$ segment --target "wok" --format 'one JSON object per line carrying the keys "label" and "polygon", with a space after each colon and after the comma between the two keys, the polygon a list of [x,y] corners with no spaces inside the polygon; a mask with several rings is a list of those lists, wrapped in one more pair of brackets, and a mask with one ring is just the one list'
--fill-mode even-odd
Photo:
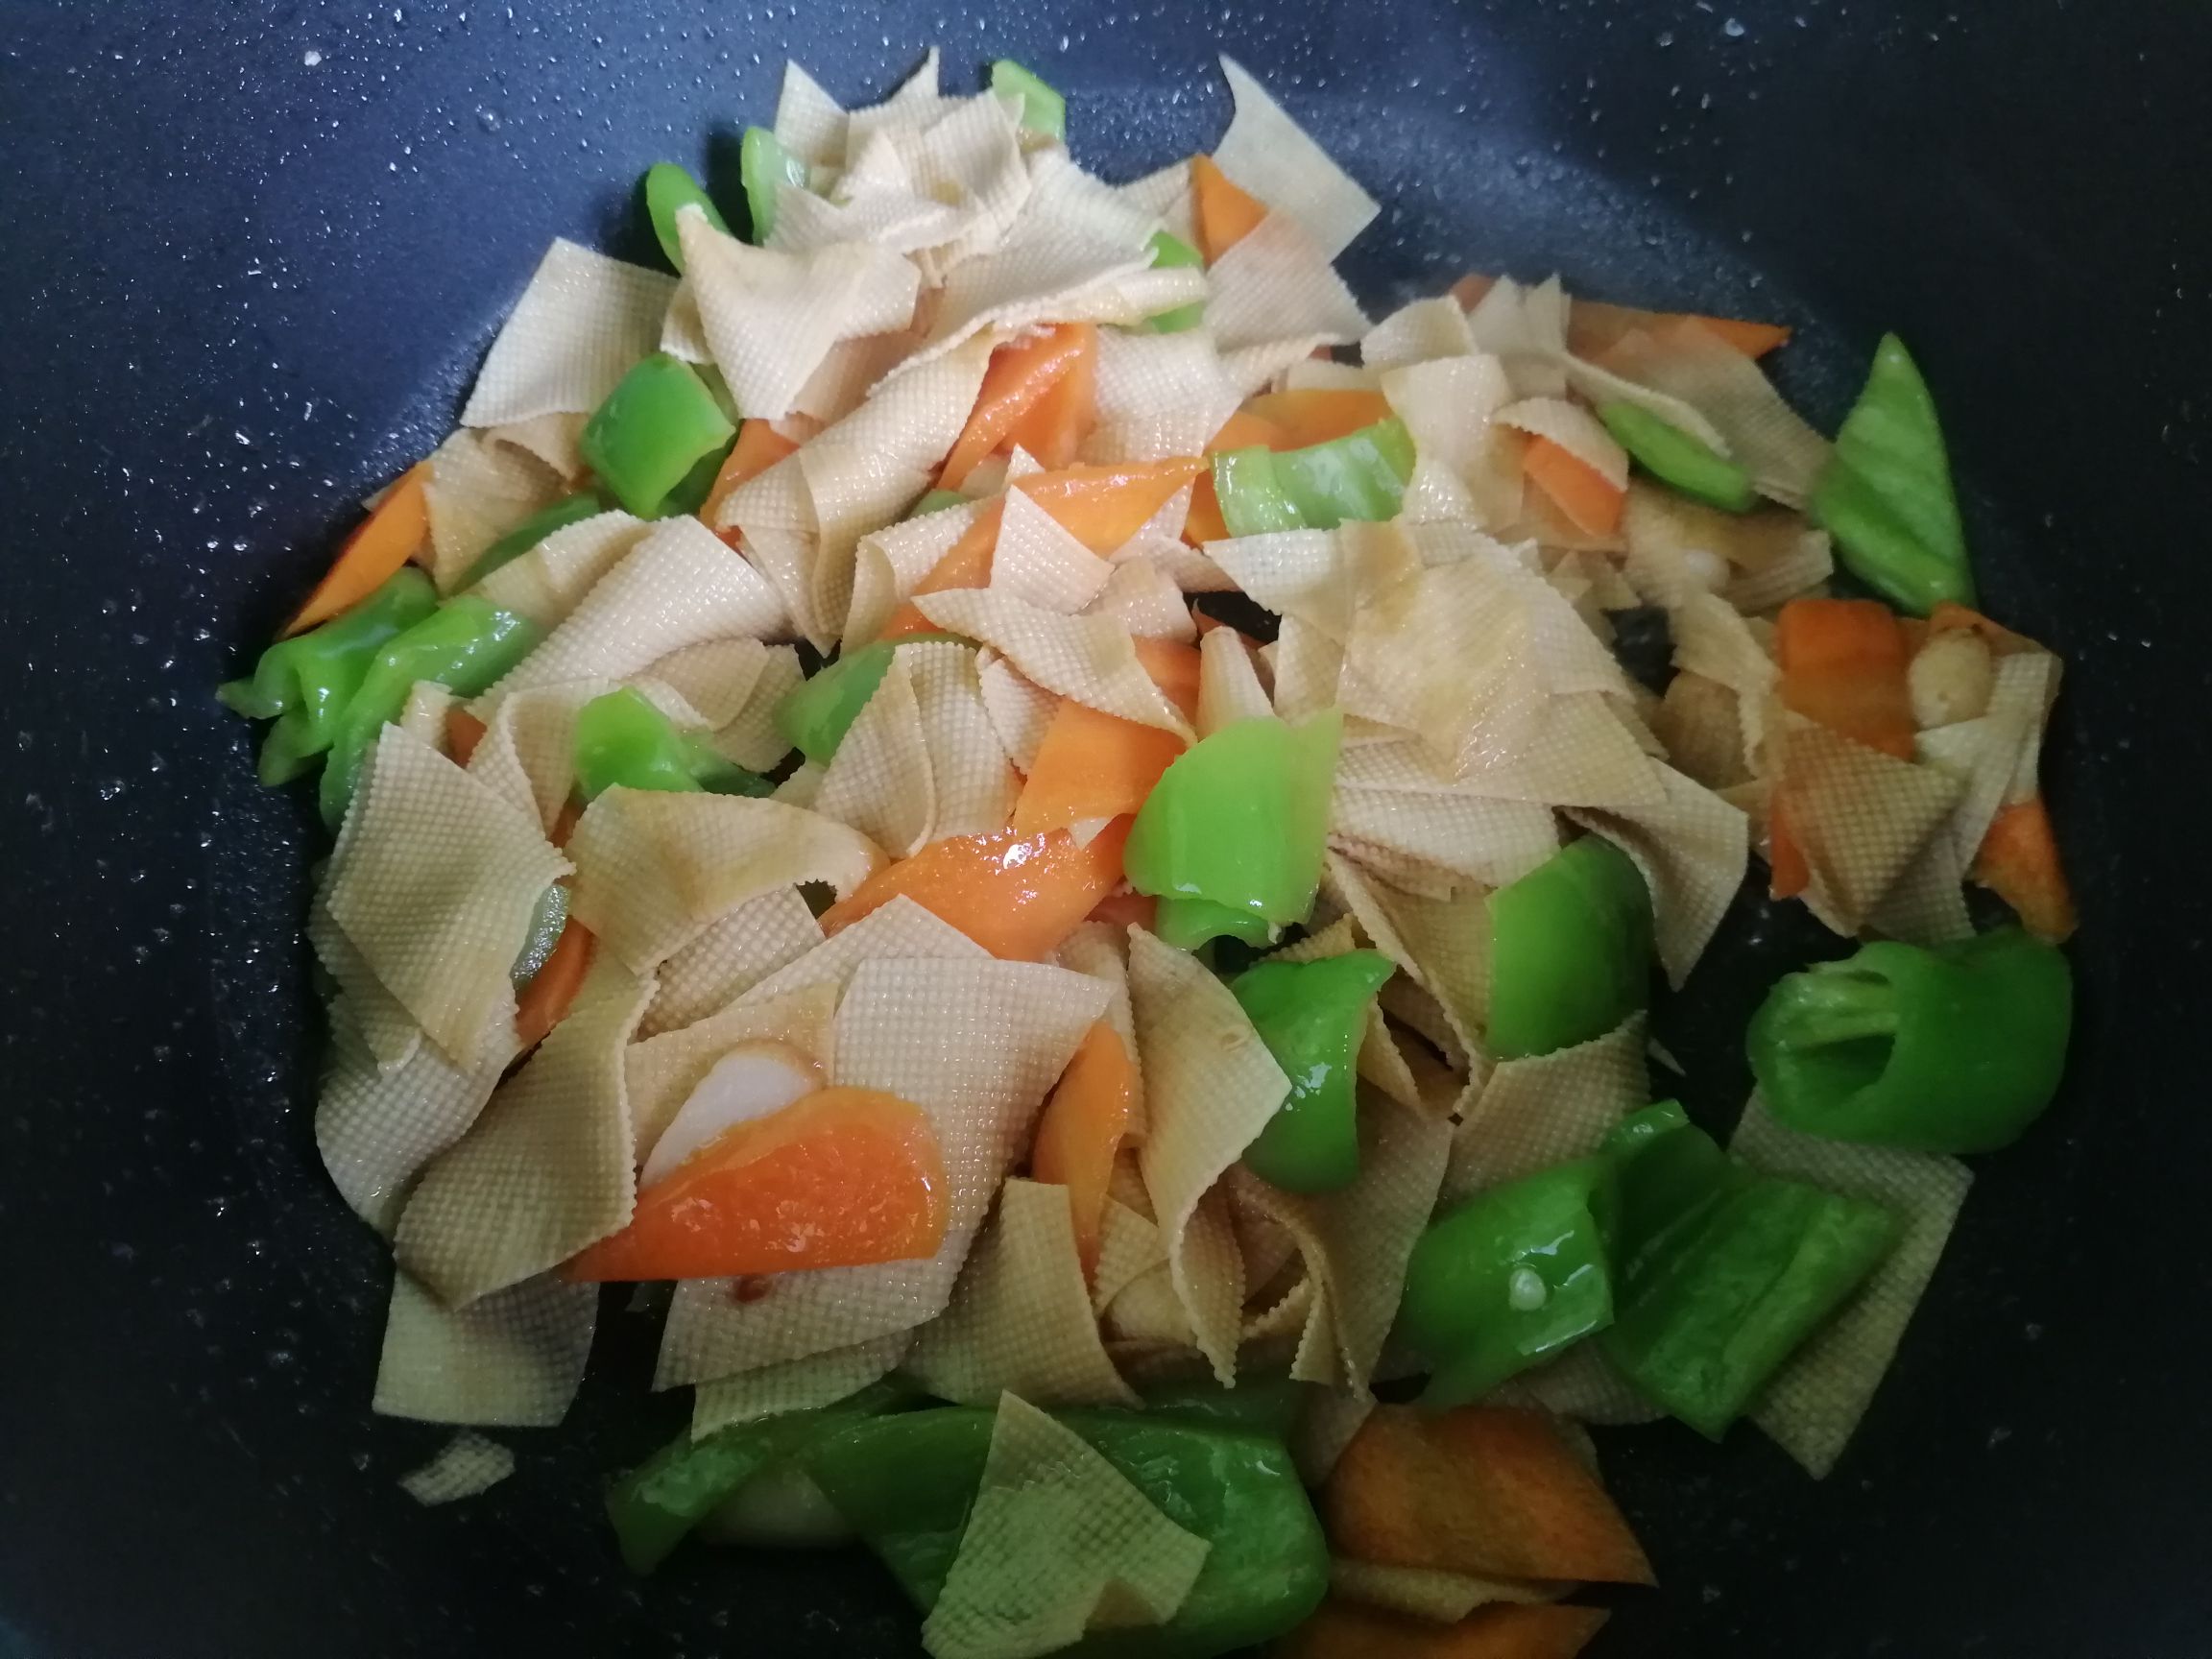
{"label": "wok", "polygon": [[[880,95],[936,40],[954,85],[1007,53],[1067,86],[1079,155],[1118,178],[1209,146],[1228,116],[1212,54],[1227,49],[1262,76],[1386,205],[1347,264],[1370,303],[1393,302],[1478,265],[1615,298],[1792,323],[1785,388],[1830,430],[1880,329],[1904,333],[1942,398],[1990,610],[2064,652],[2069,671],[2049,781],[2088,921],[2076,950],[2083,1004],[2069,1091],[2025,1145],[1989,1160],[1899,1362],[1839,1471],[1815,1485],[1748,1429],[1716,1449],[1673,1425],[1606,1435],[1606,1464],[1667,1585],[1607,1631],[1599,1654],[2170,1659],[2212,1651],[2204,1516],[2207,1226],[2205,778],[2206,386],[2212,384],[2212,123],[2202,91],[2212,18],[2177,4],[2021,0],[2000,10],[1884,0],[1093,5],[587,3],[13,0],[0,55],[0,1654],[72,1659],[916,1652],[913,1618],[861,1556],[690,1553],[644,1585],[615,1565],[596,1509],[597,1479],[673,1430],[682,1403],[646,1397],[651,1327],[611,1301],[589,1390],[562,1431],[516,1433],[520,1472],[482,1500],[427,1513],[394,1485],[445,1433],[368,1413],[388,1268],[319,1171],[307,1128],[320,1034],[299,926],[316,840],[301,803],[254,787],[248,731],[210,698],[305,589],[363,494],[441,437],[500,316],[556,232],[648,257],[630,190],[648,161],[682,159],[729,188],[736,130],[770,109],[788,55],[851,103]],[[1709,1121],[1742,1101],[1741,1023],[1767,977],[1824,946],[1809,924],[1747,901],[1661,1027]]]}

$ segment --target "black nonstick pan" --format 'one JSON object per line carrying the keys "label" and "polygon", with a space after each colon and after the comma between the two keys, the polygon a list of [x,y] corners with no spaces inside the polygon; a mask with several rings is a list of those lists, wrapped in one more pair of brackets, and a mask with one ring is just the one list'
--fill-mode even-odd
{"label": "black nonstick pan", "polygon": [[[2206,402],[2212,399],[2212,13],[2157,0],[1527,0],[1173,5],[518,0],[11,0],[0,15],[0,1653],[6,1659],[393,1659],[393,1655],[908,1655],[915,1624],[887,1577],[860,1555],[685,1555],[649,1584],[623,1575],[597,1515],[598,1479],[671,1431],[682,1404],[645,1396],[652,1331],[611,1302],[591,1382],[563,1430],[518,1433],[519,1474],[478,1502],[422,1512],[394,1485],[444,1434],[368,1413],[388,1266],[321,1175],[307,1128],[320,1032],[299,925],[316,840],[304,805],[254,786],[248,731],[211,699],[312,579],[360,495],[441,437],[496,324],[554,233],[645,257],[631,185],[656,158],[724,174],[792,56],[850,103],[877,97],[939,42],[953,84],[1011,54],[1066,86],[1081,158],[1123,178],[1211,145],[1229,114],[1214,54],[1245,61],[1386,205],[1347,264],[1371,304],[1438,288],[1466,267],[1564,276],[1577,292],[1792,323],[1785,388],[1830,430],[1879,331],[1903,333],[1942,398],[1989,609],[2063,652],[2069,675],[2049,782],[2087,922],[2076,948],[2083,1008],[2069,1092],[2026,1144],[1984,1163],[1961,1226],[1890,1379],[1840,1469],[1816,1484],[1748,1430],[1716,1449],[1673,1425],[1606,1435],[1605,1462],[1666,1586],[1618,1618],[1595,1653],[1773,1659],[2185,1659],[2212,1652],[2212,1414],[2204,1407],[2212,1258],[2206,1029],[2212,1022]],[[1767,979],[1820,947],[1811,924],[1747,901],[1661,1028],[1710,1119],[1742,1102],[1741,1024]]]}

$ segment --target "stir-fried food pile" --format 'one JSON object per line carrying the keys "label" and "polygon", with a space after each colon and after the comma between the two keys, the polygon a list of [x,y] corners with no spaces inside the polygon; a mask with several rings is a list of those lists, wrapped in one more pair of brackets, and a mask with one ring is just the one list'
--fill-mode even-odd
{"label": "stir-fried food pile", "polygon": [[[2036,775],[2057,658],[1979,613],[1933,398],[1893,338],[1833,444],[1789,408],[1759,365],[1787,329],[1589,301],[1498,276],[1371,320],[1332,267],[1378,206],[1234,63],[1235,119],[1214,154],[1110,185],[1070,159],[1060,94],[1010,62],[977,97],[942,94],[934,58],[883,105],[847,112],[793,66],[773,125],[745,135],[745,238],[682,169],[654,167],[641,191],[672,275],[556,241],[501,330],[453,435],[390,487],[230,706],[267,721],[265,781],[311,780],[335,838],[307,927],[332,992],[316,1136],[334,1184],[397,1258],[374,1408],[469,1429],[409,1489],[443,1502],[501,1478],[513,1455],[475,1430],[554,1426],[581,1385],[606,1283],[667,1285],[656,1388],[692,1390],[690,1431],[611,1488],[615,1543],[645,1573],[686,1539],[869,1546],[913,1599],[936,1659],[1082,1652],[1206,1655],[1282,1637],[1295,1654],[1572,1655],[1606,1618],[1575,1587],[1651,1579],[1581,1428],[1672,1416],[1714,1438],[1746,1416],[1817,1477],[1835,1465],[1894,1351],[1968,1190],[1961,1155],[2002,1149],[2051,1101],[2065,1056],[2072,910]],[[1757,868],[1859,951],[1783,979],[1746,1034],[1759,1094],[1725,1136],[1653,1095],[1646,1016],[1655,973],[1679,987]],[[2000,898],[2018,921],[1977,933],[1968,886]]]}

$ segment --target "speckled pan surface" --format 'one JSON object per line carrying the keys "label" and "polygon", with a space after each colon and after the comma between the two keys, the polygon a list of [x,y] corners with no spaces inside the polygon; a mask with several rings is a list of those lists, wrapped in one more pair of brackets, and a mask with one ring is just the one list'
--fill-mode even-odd
{"label": "speckled pan surface", "polygon": [[[367,1414],[386,1266],[316,1167],[305,1118],[319,1039],[299,932],[309,815],[252,785],[248,732],[209,697],[309,580],[359,496],[443,433],[499,317],[555,232],[640,254],[629,188],[660,157],[731,174],[738,127],[771,109],[780,64],[795,54],[849,102],[879,94],[935,40],[956,85],[1004,52],[1067,86],[1078,154],[1122,177],[1210,145],[1228,116],[1211,54],[1227,48],[1261,74],[1387,206],[1349,263],[1372,301],[1439,285],[1467,265],[1564,276],[1597,295],[1771,315],[1799,325],[1789,389],[1827,426],[1878,329],[1904,331],[1944,398],[1992,607],[2064,651],[2070,670],[2054,786],[2082,889],[2084,1019],[2071,1094],[2030,1143],[1985,1166],[1973,1203],[1897,1369],[1838,1476],[1818,1488],[1748,1431],[1715,1450],[1671,1427],[1607,1437],[1607,1462],[1668,1586],[1606,1635],[1599,1654],[2171,1659],[2212,1650],[2212,1594],[2202,1574],[2207,1163],[2205,797],[2206,384],[2212,384],[2212,134],[2200,85],[2212,19],[2176,4],[2028,0],[2001,9],[1860,0],[1133,5],[824,4],[12,0],[0,39],[0,1655],[69,1659],[915,1653],[915,1624],[883,1576],[858,1556],[688,1556],[648,1586],[622,1577],[596,1515],[596,1480],[669,1431],[677,1402],[643,1406],[651,1325],[611,1302],[592,1384],[564,1431],[513,1435],[520,1471],[485,1500],[424,1513],[395,1485],[444,1435]],[[1711,1112],[1742,1098],[1738,1031],[1763,979],[1809,948],[1799,928],[1746,907],[1661,1028]]]}

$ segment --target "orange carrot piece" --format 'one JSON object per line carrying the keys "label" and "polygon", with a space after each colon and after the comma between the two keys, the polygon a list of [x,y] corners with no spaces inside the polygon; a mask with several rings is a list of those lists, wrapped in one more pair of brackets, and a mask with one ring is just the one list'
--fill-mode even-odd
{"label": "orange carrot piece", "polygon": [[1786,792],[1777,789],[1769,802],[1767,816],[1767,854],[1770,868],[1769,896],[1777,900],[1796,897],[1805,891],[1810,882],[1810,864],[1791,827]]}
{"label": "orange carrot piece", "polygon": [[1324,1518],[1336,1553],[1383,1565],[1438,1570],[1492,1578],[1654,1583],[1645,1553],[1598,1477],[1575,1455],[1552,1421],[1542,1412],[1471,1406],[1439,1414],[1387,1405],[1370,1415],[1332,1472],[1321,1498]]}
{"label": "orange carrot piece", "polygon": [[1207,265],[1211,265],[1262,222],[1268,212],[1264,205],[1228,179],[1212,157],[1201,154],[1190,160],[1194,218],[1199,250]]}
{"label": "orange carrot piece", "polygon": [[1195,720],[1199,692],[1202,657],[1195,645],[1166,638],[1139,637],[1132,641],[1141,666],[1187,721]]}
{"label": "orange carrot piece", "polygon": [[1554,441],[1538,435],[1527,445],[1523,459],[1523,471],[1577,529],[1594,536],[1611,535],[1619,529],[1625,502],[1625,489],[1617,489],[1602,474]]}
{"label": "orange carrot piece", "polygon": [[1156,461],[1070,466],[1022,477],[1013,485],[1094,553],[1106,556],[1125,543],[1184,487],[1207,473],[1207,464],[1198,457],[1174,457]]}
{"label": "orange carrot piece", "polygon": [[1780,672],[1779,695],[1785,706],[1850,739],[1908,761],[1914,757],[1916,732],[1907,677],[1911,654],[1896,613],[1878,601],[1815,598],[1790,601],[1778,613],[1775,649]]}
{"label": "orange carrot piece", "polygon": [[638,1196],[635,1214],[626,1228],[588,1248],[560,1270],[570,1283],[718,1277],[871,1264],[930,1257],[942,1243],[947,1224],[949,1185],[934,1126],[922,1107],[893,1094],[840,1086],[818,1091],[783,1109],[730,1128]]}
{"label": "orange carrot piece", "polygon": [[1482,273],[1468,273],[1454,283],[1449,291],[1449,297],[1457,301],[1463,311],[1472,311],[1496,284],[1497,277]]}
{"label": "orange carrot piece", "polygon": [[1121,818],[1081,847],[1066,830],[1026,837],[1012,830],[930,843],[909,857],[886,866],[820,918],[825,934],[833,935],[897,896],[905,895],[1003,960],[1046,961],[1098,902],[1122,881],[1122,851],[1131,822]]}
{"label": "orange carrot piece", "polygon": [[1238,413],[1265,421],[1280,432],[1281,440],[1268,446],[1278,448],[1299,448],[1339,438],[1391,417],[1392,411],[1387,399],[1379,391],[1309,389],[1264,394],[1249,398]]}
{"label": "orange carrot piece", "polygon": [[1014,422],[1006,438],[1009,448],[1018,445],[1049,470],[1072,466],[1083,444],[1096,424],[1097,326],[1091,324],[1063,325],[1060,330],[1075,336],[1074,349],[1062,374]]}
{"label": "orange carrot piece", "polygon": [[1972,873],[1975,881],[2000,895],[2013,909],[2028,931],[2055,943],[2064,943],[2078,928],[2078,913],[2044,800],[2039,794],[2002,808],[1994,818],[1978,852]]}
{"label": "orange carrot piece", "polygon": [[[1571,304],[1569,325],[1569,348],[1576,356],[1597,357],[1633,330],[1655,332],[1685,321],[1697,324],[1747,357],[1758,358],[1787,343],[1792,335],[1790,327],[1767,323],[1714,317],[1701,314],[1653,311],[1575,298]],[[1469,273],[1453,285],[1449,295],[1465,310],[1473,310],[1495,285],[1498,278],[1481,273]]]}
{"label": "orange carrot piece", "polygon": [[1153,931],[1156,921],[1157,902],[1155,898],[1128,889],[1109,894],[1094,906],[1086,919],[1118,928],[1138,926]]}
{"label": "orange carrot piece", "polygon": [[[977,515],[974,523],[918,584],[914,591],[917,595],[988,586],[1002,516],[1002,502],[993,502]],[[937,630],[910,599],[901,605],[878,636],[879,639],[896,639]]]}
{"label": "orange carrot piece", "polygon": [[939,479],[939,488],[957,489],[985,458],[1009,445],[1018,425],[1082,357],[1095,357],[1096,327],[1087,325],[1061,325],[1034,336],[998,347],[993,351],[973,413],[947,458]]}
{"label": "orange carrot piece", "polygon": [[794,452],[800,445],[781,434],[766,420],[747,419],[740,421],[736,441],[718,472],[698,516],[711,525],[721,501],[728,493]]}
{"label": "orange carrot piece", "polygon": [[1078,1256],[1087,1281],[1093,1277],[1097,1262],[1103,1213],[1117,1154],[1126,1132],[1133,1104],[1135,1070],[1125,1046],[1111,1024],[1101,1020],[1093,1025],[1061,1077],[1039,1120],[1032,1150],[1031,1174],[1036,1181],[1067,1188]]}
{"label": "orange carrot piece", "polygon": [[556,848],[565,848],[582,815],[583,805],[572,795],[563,805],[547,837]]}
{"label": "orange carrot piece", "polygon": [[1549,1604],[1500,1603],[1483,1606],[1456,1624],[1438,1624],[1403,1617],[1334,1598],[1273,1650],[1277,1659],[1575,1659],[1610,1617],[1605,1609]]}
{"label": "orange carrot piece", "polygon": [[595,950],[595,935],[572,918],[566,922],[551,952],[517,998],[516,1032],[520,1051],[526,1052],[538,1045],[567,1013],[586,977]]}
{"label": "orange carrot piece", "polygon": [[429,463],[424,460],[400,476],[359,527],[348,539],[327,572],[281,631],[280,637],[290,637],[325,621],[371,595],[422,547],[428,536],[426,494]]}
{"label": "orange carrot piece", "polygon": [[469,765],[477,747],[488,732],[486,724],[462,707],[456,706],[448,709],[445,725],[446,745],[450,757],[456,763],[465,767]]}
{"label": "orange carrot piece", "polygon": [[1064,697],[1046,730],[1012,815],[1011,828],[1017,834],[1033,835],[1070,827],[1083,820],[1135,813],[1187,744],[1173,733],[1105,713]]}

